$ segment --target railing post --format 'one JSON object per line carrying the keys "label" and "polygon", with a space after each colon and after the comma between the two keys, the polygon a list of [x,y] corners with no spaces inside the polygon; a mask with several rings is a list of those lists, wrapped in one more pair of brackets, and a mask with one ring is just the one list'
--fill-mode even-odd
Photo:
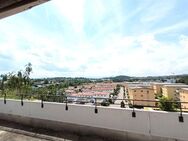
{"label": "railing post", "polygon": [[184,122],[184,119],[182,114],[182,110],[181,101],[180,103],[180,111],[179,122]]}
{"label": "railing post", "polygon": [[43,94],[41,97],[41,108],[44,108],[43,98]]}
{"label": "railing post", "polygon": [[123,100],[121,102],[121,108],[125,108],[125,104]]}
{"label": "railing post", "polygon": [[6,93],[4,93],[4,104],[6,104]]}
{"label": "railing post", "polygon": [[67,95],[66,97],[66,103],[65,110],[68,111],[68,106]]}
{"label": "railing post", "polygon": [[23,93],[21,96],[21,106],[23,106]]}
{"label": "railing post", "polygon": [[97,105],[97,98],[95,98],[95,114],[99,113],[98,112]]}
{"label": "railing post", "polygon": [[135,119],[136,115],[134,107],[134,98],[133,101],[133,106],[132,117],[134,117]]}

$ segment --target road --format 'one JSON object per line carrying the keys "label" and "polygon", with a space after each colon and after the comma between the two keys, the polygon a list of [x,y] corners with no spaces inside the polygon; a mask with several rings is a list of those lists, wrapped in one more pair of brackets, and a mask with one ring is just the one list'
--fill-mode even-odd
{"label": "road", "polygon": [[[125,91],[125,97],[124,94],[124,87],[121,87],[118,95],[117,99],[125,99],[123,98],[128,99],[128,96],[126,90]],[[123,100],[116,100],[115,103],[116,104],[120,105],[122,101]],[[129,102],[124,101],[126,109],[127,108],[129,108],[128,103]]]}
{"label": "road", "polygon": [[[124,91],[123,87],[120,87],[120,89],[117,99],[124,99]],[[119,104],[123,101],[121,100],[117,100],[116,99],[115,104]]]}

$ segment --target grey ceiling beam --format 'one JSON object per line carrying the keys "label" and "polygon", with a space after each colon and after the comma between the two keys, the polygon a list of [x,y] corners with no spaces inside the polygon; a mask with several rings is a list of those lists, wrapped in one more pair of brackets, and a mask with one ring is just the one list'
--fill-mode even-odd
{"label": "grey ceiling beam", "polygon": [[50,0],[0,0],[0,19],[16,14],[32,8],[33,7],[39,5],[48,1]]}

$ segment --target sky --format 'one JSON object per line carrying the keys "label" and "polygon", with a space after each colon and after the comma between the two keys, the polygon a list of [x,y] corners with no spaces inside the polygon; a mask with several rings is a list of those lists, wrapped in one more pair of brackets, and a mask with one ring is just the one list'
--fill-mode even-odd
{"label": "sky", "polygon": [[0,20],[0,74],[3,74],[14,71],[18,71],[24,68],[25,64],[31,62],[33,67],[33,71],[31,75],[34,78],[59,77],[104,77],[121,75],[138,76],[152,76],[178,74],[188,74],[188,9],[187,11],[188,0],[98,0],[51,0],[51,1],[21,13]]}

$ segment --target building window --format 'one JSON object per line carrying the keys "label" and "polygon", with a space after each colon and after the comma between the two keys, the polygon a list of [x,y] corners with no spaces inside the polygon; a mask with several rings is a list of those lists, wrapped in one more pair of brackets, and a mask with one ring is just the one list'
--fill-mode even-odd
{"label": "building window", "polygon": [[140,91],[143,92],[143,90]]}
{"label": "building window", "polygon": [[143,95],[140,96],[143,97]]}
{"label": "building window", "polygon": [[136,90],[133,91],[136,92]]}
{"label": "building window", "polygon": [[146,92],[149,93],[149,91]]}

